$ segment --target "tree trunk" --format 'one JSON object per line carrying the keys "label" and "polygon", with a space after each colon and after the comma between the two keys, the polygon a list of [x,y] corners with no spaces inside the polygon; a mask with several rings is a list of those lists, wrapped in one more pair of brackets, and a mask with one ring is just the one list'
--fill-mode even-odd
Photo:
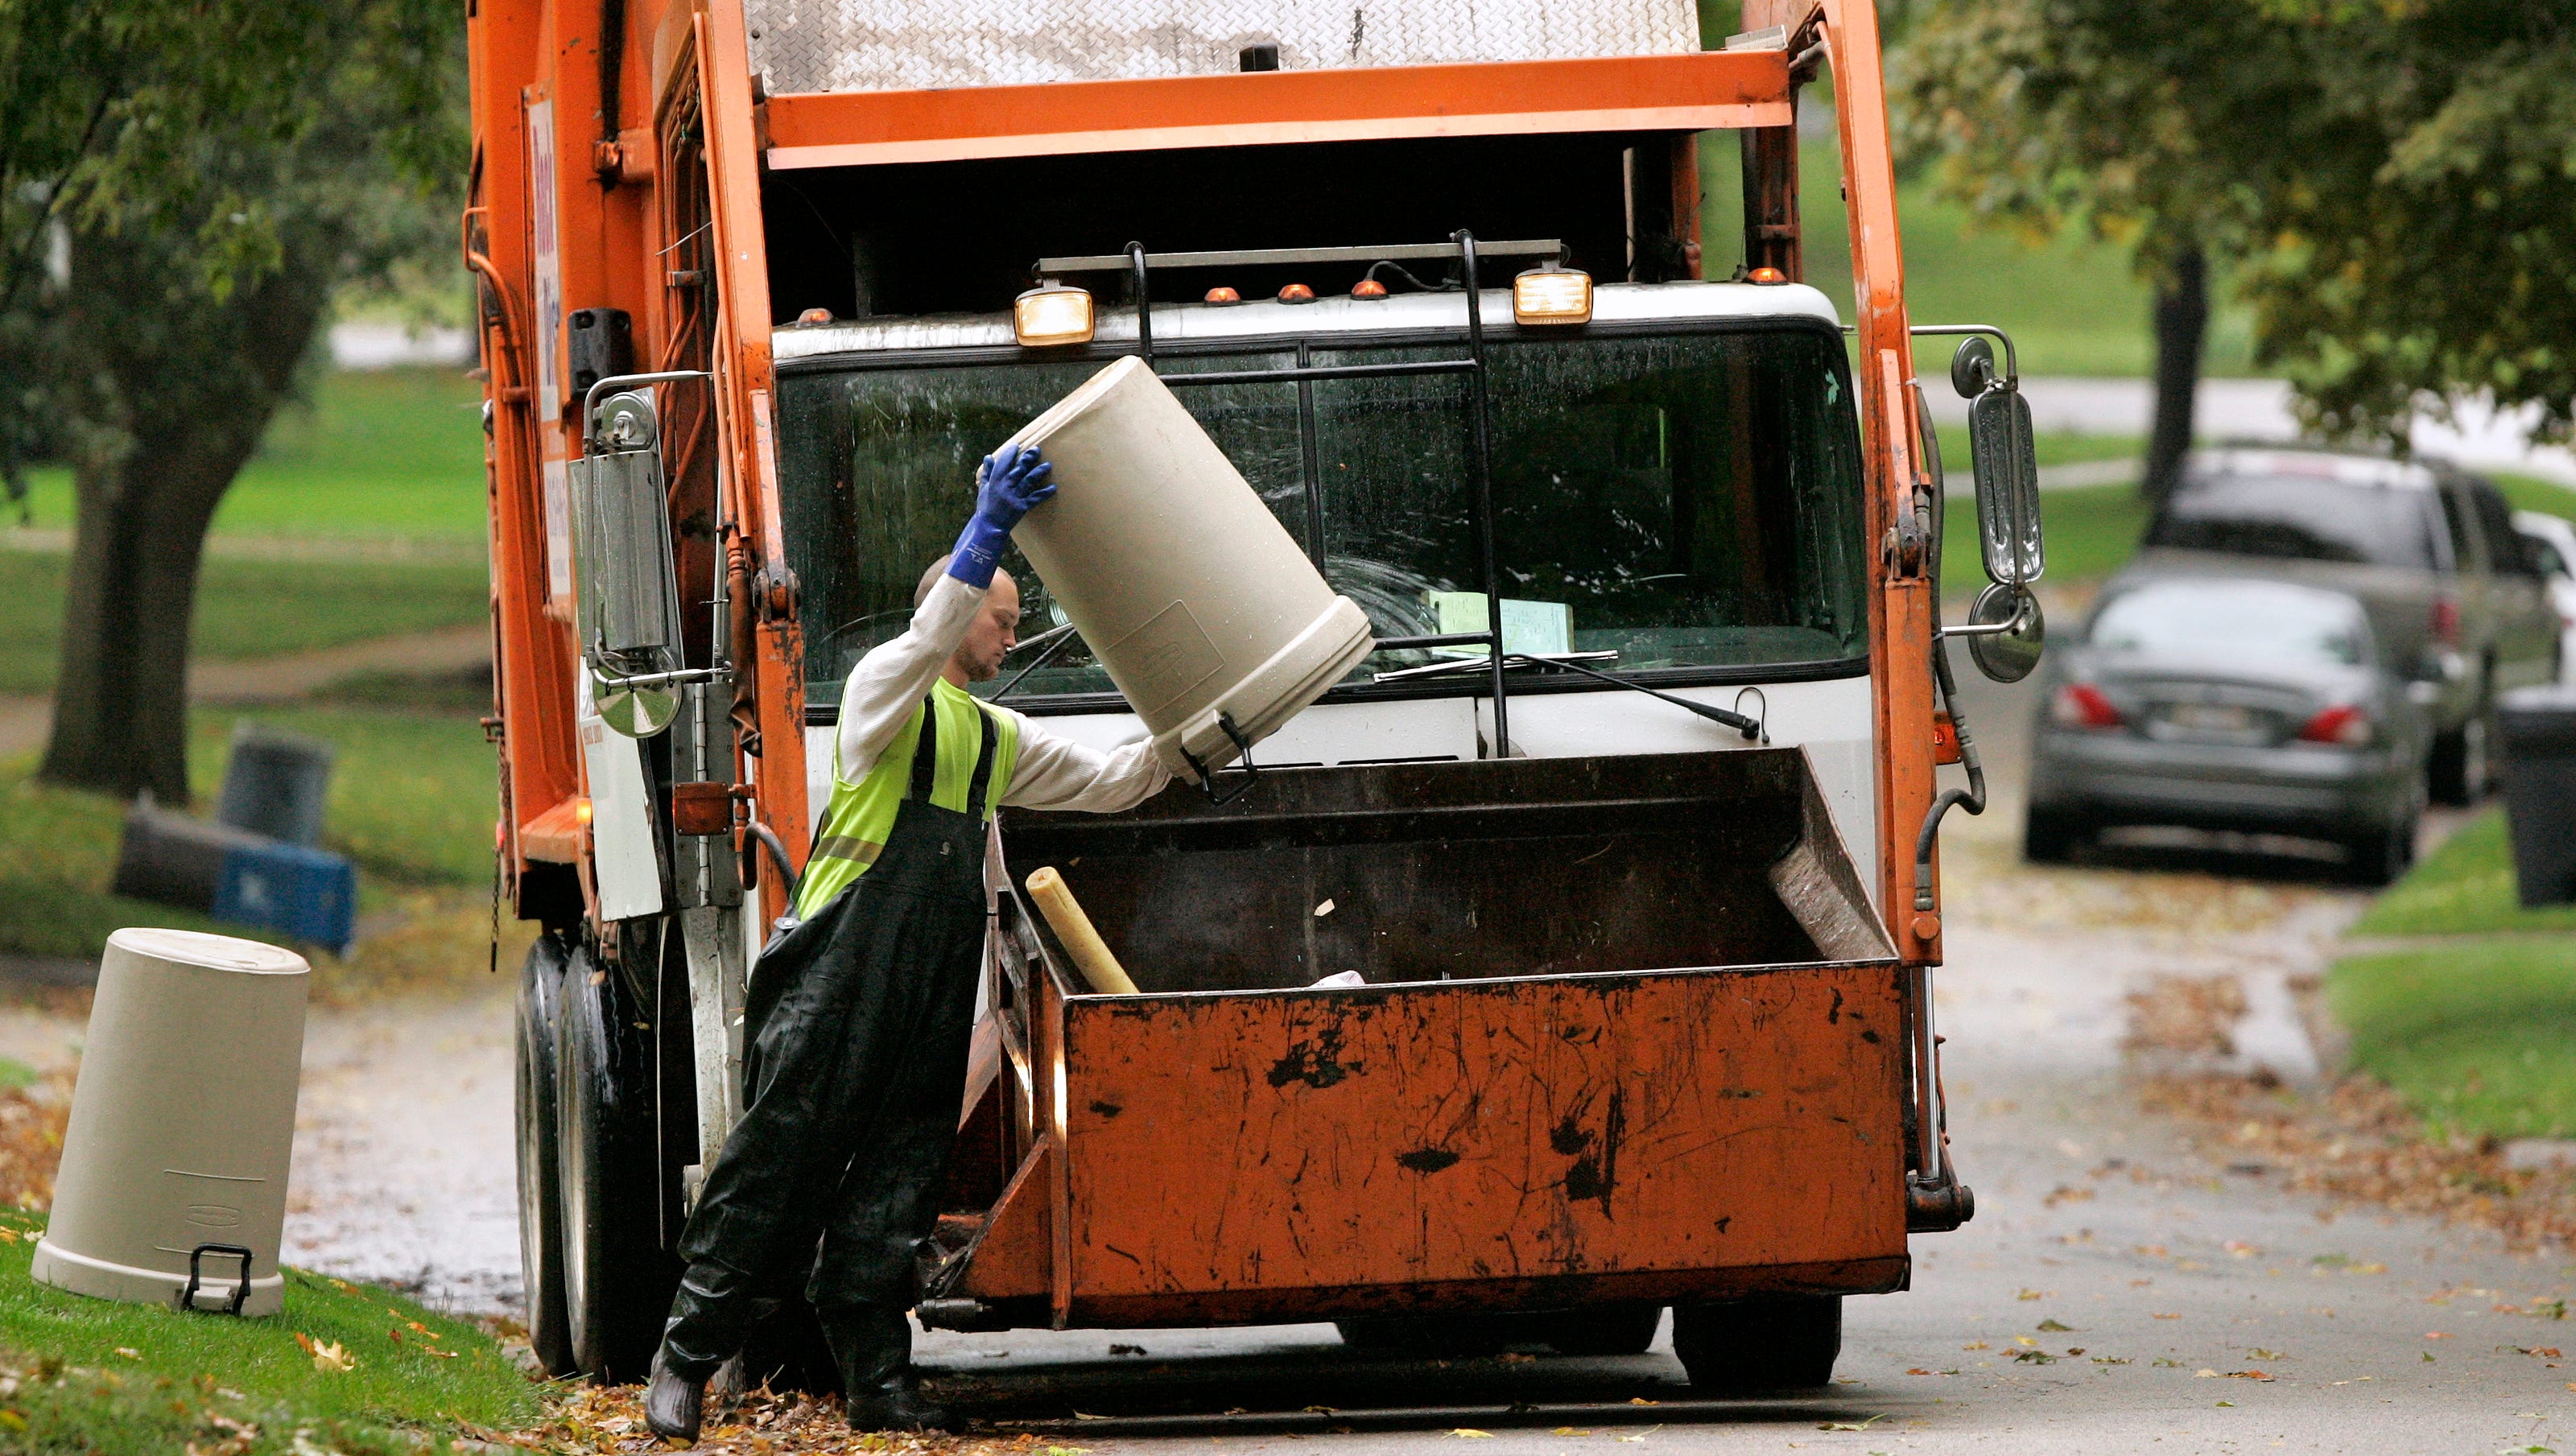
{"label": "tree trunk", "polygon": [[2205,254],[2196,244],[2180,250],[2167,277],[2158,286],[2153,307],[2155,343],[2155,410],[2145,457],[2141,492],[2150,505],[2161,506],[2179,485],[2184,459],[2193,441],[2195,407],[2208,315]]}
{"label": "tree trunk", "polygon": [[40,773],[50,781],[128,796],[147,790],[164,803],[187,803],[187,687],[190,628],[206,529],[225,491],[256,450],[275,411],[287,396],[327,305],[329,268],[290,252],[286,268],[218,303],[173,302],[167,318],[137,319],[128,300],[167,298],[147,277],[161,261],[155,249],[104,242],[81,258],[75,334],[97,342],[99,370],[120,398],[125,448],[95,452],[75,466],[76,513],[52,736]]}

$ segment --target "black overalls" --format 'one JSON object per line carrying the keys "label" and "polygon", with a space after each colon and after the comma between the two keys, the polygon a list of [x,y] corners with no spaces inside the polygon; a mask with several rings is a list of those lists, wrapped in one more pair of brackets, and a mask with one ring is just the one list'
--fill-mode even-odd
{"label": "black overalls", "polygon": [[999,737],[993,716],[980,708],[981,748],[965,814],[934,805],[937,695],[923,709],[908,791],[876,861],[811,918],[775,939],[759,958],[747,992],[746,1113],[724,1142],[679,1247],[688,1262],[664,1335],[664,1360],[680,1376],[702,1381],[742,1348],[763,1296],[810,1265],[806,1289],[853,1391],[896,1376],[908,1366],[916,1248],[936,1222],[935,1200],[958,1122],[985,934],[984,826]]}

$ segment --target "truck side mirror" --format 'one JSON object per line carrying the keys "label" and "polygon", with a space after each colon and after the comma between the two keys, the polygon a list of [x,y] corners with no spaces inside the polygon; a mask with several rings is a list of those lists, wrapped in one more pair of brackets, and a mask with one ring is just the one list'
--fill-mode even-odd
{"label": "truck side mirror", "polygon": [[651,737],[668,728],[679,707],[680,612],[665,493],[656,407],[649,389],[614,394],[599,402],[586,424],[584,454],[569,466],[576,546],[577,628],[595,707],[609,727],[627,737]]}
{"label": "truck side mirror", "polygon": [[1983,567],[1991,581],[2014,589],[2028,588],[2044,574],[2044,554],[2033,426],[2027,401],[2019,392],[2017,379],[1996,374],[1993,345],[1985,338],[1972,336],[1963,342],[1955,355],[1950,375],[1959,394],[1970,401],[1969,429]]}

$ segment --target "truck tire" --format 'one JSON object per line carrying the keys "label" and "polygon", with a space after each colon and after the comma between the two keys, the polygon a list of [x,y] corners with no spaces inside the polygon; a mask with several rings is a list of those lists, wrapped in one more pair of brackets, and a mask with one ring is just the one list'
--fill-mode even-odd
{"label": "truck tire", "polygon": [[1696,1390],[1712,1393],[1767,1391],[1819,1387],[1829,1383],[1841,1340],[1841,1300],[1839,1296],[1769,1295],[1741,1300],[1675,1305],[1674,1310],[1674,1348]]}
{"label": "truck tire", "polygon": [[1532,1334],[1562,1355],[1584,1357],[1631,1356],[1645,1353],[1652,1345],[1661,1323],[1664,1308],[1659,1305],[1615,1305],[1526,1317]]}
{"label": "truck tire", "polygon": [[557,1137],[567,1341],[574,1369],[604,1383],[630,1383],[645,1377],[675,1285],[659,1243],[660,1203],[651,1033],[625,979],[598,967],[588,950],[575,950],[564,973],[556,1065]]}
{"label": "truck tire", "polygon": [[540,935],[523,962],[516,1016],[514,1101],[521,1256],[527,1330],[534,1356],[547,1377],[573,1374],[564,1292],[561,1210],[556,1143],[557,1116],[555,1076],[560,998],[565,960],[562,944],[551,935]]}

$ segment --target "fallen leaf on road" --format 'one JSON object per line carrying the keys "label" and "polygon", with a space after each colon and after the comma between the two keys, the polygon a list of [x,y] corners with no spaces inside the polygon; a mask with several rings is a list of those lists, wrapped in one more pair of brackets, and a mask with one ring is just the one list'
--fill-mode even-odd
{"label": "fallen leaf on road", "polygon": [[2202,1368],[2195,1372],[2195,1378],[2219,1378],[2219,1372],[2210,1368]]}
{"label": "fallen leaf on road", "polygon": [[2091,1363],[2099,1365],[2127,1365],[2134,1362],[2130,1357],[2116,1357],[2098,1356],[2091,1359]]}
{"label": "fallen leaf on road", "polygon": [[1826,1422],[1818,1424],[1817,1429],[1832,1432],[1860,1432],[1865,1431],[1878,1420],[1886,1418],[1883,1412],[1859,1422]]}
{"label": "fallen leaf on road", "polygon": [[2019,1352],[2013,1357],[2017,1363],[2047,1364],[2055,1362],[2056,1357],[2035,1349],[2028,1349]]}
{"label": "fallen leaf on road", "polygon": [[1552,1434],[1562,1437],[1579,1437],[1591,1434],[1589,1430],[1567,1426],[1556,1428]]}
{"label": "fallen leaf on road", "polygon": [[1635,1406],[1657,1406],[1660,1402],[1641,1397],[1632,1397],[1628,1403]]}
{"label": "fallen leaf on road", "polygon": [[2016,1296],[2017,1300],[2026,1301],[2033,1301],[2049,1297],[2052,1292],[2029,1289],[2025,1288],[2019,1291]]}
{"label": "fallen leaf on road", "polygon": [[1469,1428],[1455,1428],[1450,1433],[1451,1437],[1462,1438],[1492,1439],[1492,1433],[1481,1430]]}
{"label": "fallen leaf on road", "polygon": [[2178,1320],[2182,1318],[2181,1313],[2153,1313],[2152,1318],[2159,1320]]}
{"label": "fallen leaf on road", "polygon": [[2447,1332],[2426,1332],[2424,1338],[2430,1340],[2437,1340],[2451,1338]]}
{"label": "fallen leaf on road", "polygon": [[2222,1400],[2215,1403],[2217,1407],[2224,1408],[2234,1408],[2234,1402],[2230,1401]]}
{"label": "fallen leaf on road", "polygon": [[2043,1206],[2052,1208],[2064,1203],[2090,1201],[2096,1197],[2096,1191],[2090,1188],[2060,1184],[2043,1198]]}
{"label": "fallen leaf on road", "polygon": [[2263,1382],[2272,1382],[2276,1377],[2258,1369],[2249,1369],[2240,1371],[2228,1372],[2226,1378],[2236,1378],[2247,1379]]}
{"label": "fallen leaf on road", "polygon": [[1982,1351],[1990,1348],[1989,1343],[1982,1340],[1966,1343],[1961,1348],[1966,1351]]}
{"label": "fallen leaf on road", "polygon": [[2249,1243],[2231,1240],[2224,1244],[2225,1250],[2235,1257],[2242,1259],[2251,1258],[2261,1253],[2260,1248]]}
{"label": "fallen leaf on road", "polygon": [[2275,1361],[2287,1358],[2283,1353],[2258,1347],[2248,1349],[2248,1357],[2259,1360]]}
{"label": "fallen leaf on road", "polygon": [[2036,1327],[2040,1332],[2074,1332],[2074,1328],[2063,1323],[2052,1317],[2043,1320]]}
{"label": "fallen leaf on road", "polygon": [[1306,1413],[1329,1415],[1338,1414],[1338,1408],[1322,1405],[1310,1405],[1301,1409]]}
{"label": "fallen leaf on road", "polygon": [[2346,1272],[2357,1275],[2380,1275],[2387,1273],[2387,1267],[2385,1263],[2373,1262],[2350,1266]]}
{"label": "fallen leaf on road", "polygon": [[2563,1358],[2561,1350],[2556,1347],[2536,1347],[2518,1348],[2520,1353],[2537,1357],[2553,1359]]}

